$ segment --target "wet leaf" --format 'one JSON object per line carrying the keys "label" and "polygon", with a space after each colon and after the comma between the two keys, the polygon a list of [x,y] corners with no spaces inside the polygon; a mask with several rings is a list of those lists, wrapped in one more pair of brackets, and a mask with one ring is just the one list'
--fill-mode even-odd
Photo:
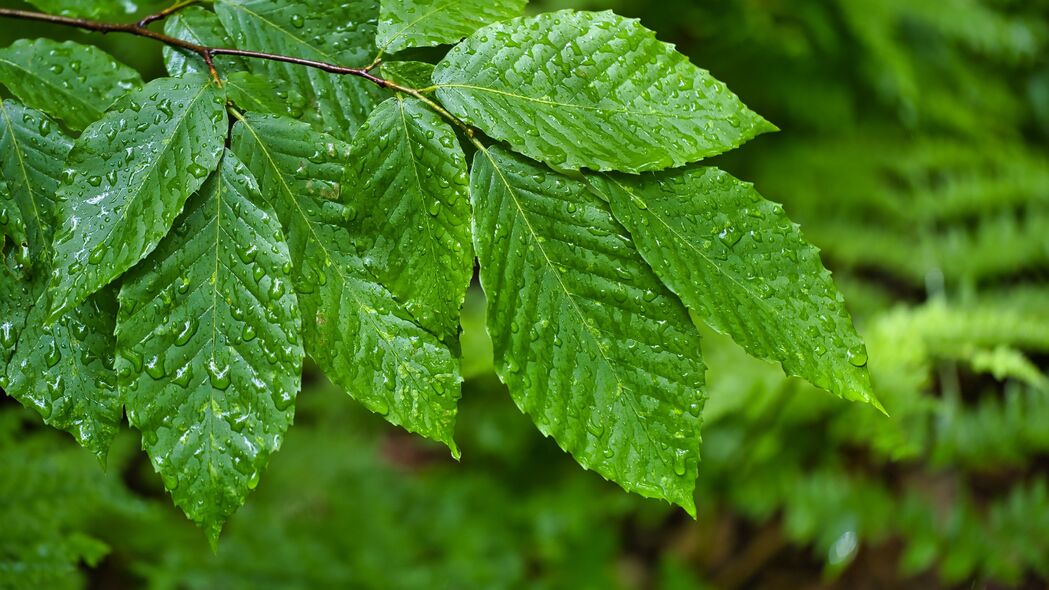
{"label": "wet leaf", "polygon": [[699,334],[680,301],[659,282],[602,200],[591,194],[587,185],[499,148],[477,152],[472,173],[472,196],[476,218],[475,236],[481,267],[481,282],[488,300],[488,328],[494,343],[496,369],[518,406],[582,465],[632,491],[678,504],[694,514],[693,491],[698,470],[700,414],[705,398]]}
{"label": "wet leaf", "polygon": [[287,233],[295,269],[295,284],[303,314],[304,340],[307,354],[318,363],[327,376],[370,410],[384,416],[390,422],[448,445],[458,455],[452,436],[460,387],[458,361],[438,337],[417,325],[385,286],[375,280],[357,253],[348,226],[355,215],[341,185],[349,158],[349,145],[315,131],[303,123],[280,117],[249,115],[235,125],[232,147],[258,179],[263,193],[277,212]]}
{"label": "wet leaf", "polygon": [[119,431],[124,408],[117,391],[113,365],[115,298],[108,289],[99,292],[52,324],[47,322],[48,304],[42,280],[26,287],[30,301],[37,301],[26,317],[24,327],[19,334],[15,350],[7,369],[5,390],[26,407],[35,410],[48,425],[71,433],[77,441],[104,462],[112,440]]}
{"label": "wet leaf", "polygon": [[[169,36],[203,46],[219,48],[228,48],[234,45],[232,37],[214,12],[195,6],[189,6],[164,21],[164,32]],[[177,77],[193,73],[208,74],[208,69],[204,61],[198,54],[182,49],[165,46],[163,52],[165,67],[170,76]],[[221,75],[228,77],[237,72],[246,70],[248,66],[242,58],[233,56],[220,55],[214,57],[214,65]]]}
{"label": "wet leaf", "polygon": [[233,154],[227,152],[219,169],[191,199],[169,235],[149,257],[128,273],[120,293],[120,310],[116,332],[118,356],[116,366],[130,423],[143,432],[143,445],[175,503],[214,540],[226,518],[242,505],[292,422],[295,399],[300,387],[302,358],[301,323],[296,296],[290,285],[290,253],[276,216],[248,170]]}
{"label": "wet leaf", "polygon": [[17,208],[21,229],[17,233],[27,241],[28,257],[24,264],[48,268],[54,221],[54,196],[61,179],[65,160],[73,144],[46,115],[10,100],[5,100],[0,106],[0,169],[7,188],[2,207],[9,210],[9,220],[13,219]]}
{"label": "wet leaf", "polygon": [[[378,0],[362,0],[351,2],[316,3],[302,0],[220,0],[214,5],[222,22],[232,34],[235,47],[242,49],[260,51],[353,67],[366,66],[375,56],[375,23],[378,13]],[[295,92],[302,118],[319,130],[348,141],[380,99],[379,91],[372,83],[356,77],[336,75],[298,65],[262,60],[247,61],[249,71],[269,80],[279,80],[288,92]],[[271,114],[286,114],[282,111]]]}
{"label": "wet leaf", "polygon": [[120,63],[116,59],[96,47],[70,42],[61,43],[47,39],[17,41],[9,47],[0,50],[0,82],[26,105],[43,111],[63,121],[73,130],[79,131],[101,118],[104,112],[119,98],[128,92],[142,86],[142,80],[137,71]]}
{"label": "wet leaf", "polygon": [[356,136],[351,149],[351,169],[352,205],[359,213],[358,245],[369,269],[405,305],[419,324],[443,338],[458,336],[460,312],[468,285],[473,275],[473,250],[471,241],[467,167],[465,158],[452,128],[427,106],[415,99],[398,97],[388,100],[377,108]]}
{"label": "wet leaf", "polygon": [[867,352],[844,306],[844,300],[821,261],[818,250],[804,239],[797,225],[787,218],[781,206],[763,199],[754,188],[715,168],[697,167],[641,176],[612,175],[591,177],[591,181],[601,195],[608,200],[617,219],[630,231],[642,255],[662,281],[711,327],[732,337],[754,357],[780,362],[788,374],[797,375],[844,398],[872,403],[877,407],[866,368]]}
{"label": "wet leaf", "polygon": [[410,47],[426,47],[457,42],[486,25],[520,16],[528,0],[383,0],[381,7],[376,44],[383,52],[394,53]]}
{"label": "wet leaf", "polygon": [[52,293],[52,319],[57,317],[121,275],[149,253],[166,234],[188,198],[217,166],[227,129],[224,94],[205,77],[195,76],[184,78],[161,78],[124,97],[103,119],[89,127],[77,141],[67,161],[67,175],[57,194],[60,223],[55,240],[56,263],[50,286]]}
{"label": "wet leaf", "polygon": [[679,166],[725,152],[774,127],[747,108],[722,84],[635,21],[607,12],[598,13],[563,11],[486,26],[452,49],[437,67],[434,76],[438,96],[447,109],[496,139],[508,142],[514,150],[560,169],[584,168],[638,172]]}

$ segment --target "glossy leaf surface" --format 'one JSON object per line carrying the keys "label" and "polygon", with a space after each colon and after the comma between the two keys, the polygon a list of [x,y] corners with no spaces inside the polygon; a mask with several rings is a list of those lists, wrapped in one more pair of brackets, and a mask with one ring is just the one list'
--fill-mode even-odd
{"label": "glossy leaf surface", "polygon": [[693,490],[698,467],[700,414],[704,401],[704,366],[701,359],[699,334],[679,300],[663,286],[641,258],[625,231],[613,218],[606,204],[589,191],[589,186],[499,148],[476,154],[471,180],[481,281],[488,299],[488,328],[493,340],[497,371],[521,409],[583,465],[641,495],[666,499],[694,513]]}
{"label": "glossy leaf surface", "polygon": [[744,106],[723,84],[693,64],[638,23],[609,12],[597,13],[562,11],[487,26],[450,51],[434,71],[437,96],[450,111],[496,139],[509,143],[515,151],[560,169],[584,168],[636,172],[679,166],[725,152],[774,127]]}
{"label": "glossy leaf surface", "polygon": [[28,3],[33,5],[45,12],[65,16],[95,18],[114,18],[127,17],[142,8],[154,8],[162,4],[162,0],[141,0],[137,1],[127,0],[29,0]]}
{"label": "glossy leaf surface", "polygon": [[38,412],[48,425],[71,433],[79,443],[104,461],[113,438],[119,432],[123,408],[117,389],[113,366],[115,299],[109,289],[99,292],[52,324],[47,323],[48,303],[40,280],[25,288],[28,296],[38,295],[36,303],[26,317],[24,328],[20,331],[13,357],[8,366],[5,390],[25,406]]}
{"label": "glossy leaf surface", "polygon": [[106,109],[127,92],[142,86],[142,80],[137,71],[116,61],[113,57],[96,47],[70,42],[61,43],[47,39],[20,40],[8,47],[0,50],[0,82],[25,105],[41,110],[63,121],[73,130],[80,131],[101,118]]}
{"label": "glossy leaf surface", "polygon": [[714,329],[731,336],[753,356],[780,362],[787,374],[798,375],[845,398],[876,403],[866,369],[867,353],[844,306],[844,301],[820,259],[819,251],[804,239],[797,225],[787,218],[781,205],[767,201],[752,187],[715,168],[698,167],[639,177],[613,175],[595,177],[590,181],[610,204],[617,219],[630,231],[642,255],[667,286]]}
{"label": "glossy leaf surface", "polygon": [[9,243],[18,248],[27,247],[28,243],[25,223],[20,209],[9,189],[6,182],[0,179],[0,249]]}
{"label": "glossy leaf surface", "polygon": [[400,85],[418,89],[431,87],[435,66],[429,63],[413,61],[392,61],[381,64],[381,71],[384,78]]}
{"label": "glossy leaf surface", "polygon": [[[233,47],[234,41],[215,12],[196,6],[191,6],[165,19],[164,32],[169,36],[203,46],[225,48]],[[193,73],[208,74],[207,66],[199,55],[185,50],[166,46],[163,50],[165,67],[170,76],[177,77]],[[239,71],[247,70],[247,63],[239,57],[223,55],[213,57],[216,68],[222,76],[228,77]]]}
{"label": "glossy leaf surface", "polygon": [[[377,0],[363,0],[352,2],[315,3],[304,0],[218,0],[216,10],[227,30],[232,32],[234,43],[238,48],[272,53],[354,67],[367,65],[375,54],[375,23],[378,13]],[[345,140],[352,139],[353,134],[379,100],[380,95],[374,85],[360,78],[330,74],[316,69],[290,64],[261,60],[248,61],[249,70],[268,80],[278,80],[301,97],[302,119],[320,130]]]}
{"label": "glossy leaf surface", "polygon": [[[8,210],[6,225],[25,232],[25,221],[30,221],[34,237],[30,247],[15,242],[0,250],[0,378],[4,391],[41,416],[47,424],[71,433],[79,443],[104,461],[111,441],[119,429],[122,407],[116,392],[113,364],[113,319],[115,308],[111,292],[99,293],[52,325],[47,322],[48,302],[45,289],[50,268],[49,240],[52,233],[50,223],[51,193],[58,184],[65,157],[73,143],[45,115],[9,101],[3,104],[4,126],[0,141],[5,149],[3,154],[5,186],[15,188],[15,194],[5,198],[0,217]],[[27,205],[25,214],[16,225],[13,215],[20,211],[19,205]]]}
{"label": "glossy leaf surface", "polygon": [[205,77],[193,76],[185,78],[160,78],[121,99],[105,118],[89,127],[77,141],[67,161],[68,172],[57,194],[61,224],[55,239],[56,263],[52,281],[52,317],[57,317],[124,273],[151,251],[167,233],[188,198],[218,165],[227,128],[224,94]]}
{"label": "glossy leaf surface", "polygon": [[470,209],[466,160],[452,128],[427,106],[415,99],[396,97],[379,105],[357,135],[351,147],[353,205],[359,213],[359,244],[367,266],[407,308],[420,324],[443,338],[458,335],[460,310],[473,272],[473,251],[470,232]]}
{"label": "glossy leaf surface", "polygon": [[277,218],[261,195],[253,177],[235,156],[227,152],[220,168],[192,198],[170,234],[153,254],[129,273],[121,290],[117,334],[118,354],[117,369],[131,424],[143,432],[143,445],[177,505],[215,540],[225,519],[241,506],[292,422],[303,357],[300,317],[296,297],[290,286],[291,258]]}
{"label": "glossy leaf surface", "polygon": [[457,42],[485,25],[519,16],[528,0],[383,0],[378,24],[377,45],[385,52],[394,53],[410,47],[426,47]]}
{"label": "glossy leaf surface", "polygon": [[295,267],[295,284],[303,314],[305,350],[331,379],[373,412],[381,414],[390,422],[448,445],[457,454],[452,436],[460,385],[458,362],[439,338],[417,325],[389,291],[373,277],[358,254],[348,228],[356,213],[349,205],[350,195],[343,194],[343,181],[349,157],[349,145],[315,131],[305,124],[278,117],[249,115],[235,126],[232,147],[258,179],[263,194],[271,203],[286,230]]}
{"label": "glossy leaf surface", "polygon": [[7,193],[3,206],[12,210],[17,207],[21,221],[19,234],[23,234],[28,242],[28,258],[24,263],[46,268],[53,234],[52,228],[55,191],[59,185],[65,161],[73,144],[46,115],[6,99],[0,106],[0,169]]}

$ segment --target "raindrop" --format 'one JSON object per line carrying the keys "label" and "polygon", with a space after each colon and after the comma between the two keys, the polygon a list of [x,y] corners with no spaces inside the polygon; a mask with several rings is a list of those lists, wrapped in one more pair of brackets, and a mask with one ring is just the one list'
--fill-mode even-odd
{"label": "raindrop", "polygon": [[868,357],[866,349],[862,344],[860,344],[849,349],[847,353],[849,363],[854,366],[859,367],[863,367],[867,365],[868,361]]}
{"label": "raindrop", "polygon": [[211,385],[216,389],[224,391],[229,388],[231,381],[230,369],[229,365],[220,366],[213,357],[208,363],[207,368]]}

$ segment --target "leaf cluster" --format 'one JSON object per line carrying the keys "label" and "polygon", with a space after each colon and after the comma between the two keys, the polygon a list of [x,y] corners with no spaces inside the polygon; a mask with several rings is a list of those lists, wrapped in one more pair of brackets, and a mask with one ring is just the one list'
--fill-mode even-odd
{"label": "leaf cluster", "polygon": [[[868,354],[818,253],[784,212],[745,182],[701,162],[775,129],[726,87],[638,23],[609,12],[561,11],[520,18],[523,2],[358,1],[317,5],[299,0],[218,0],[208,8],[182,3],[161,14],[166,35],[194,44],[166,48],[167,77],[147,81],[96,47],[42,40],[20,41],[0,52],[0,80],[18,100],[4,101],[0,130],[3,201],[3,389],[103,458],[125,413],[175,503],[215,541],[223,522],[242,504],[291,425],[306,356],[333,382],[385,420],[459,451],[453,436],[461,384],[459,329],[462,305],[477,261],[498,374],[519,408],[583,466],[643,496],[666,499],[693,513],[706,373],[698,325],[732,336],[746,351],[843,398],[877,404],[867,372]],[[106,15],[106,4],[67,3],[63,14]],[[432,64],[407,59],[410,52],[438,46]],[[237,49],[214,54],[191,47]]]}

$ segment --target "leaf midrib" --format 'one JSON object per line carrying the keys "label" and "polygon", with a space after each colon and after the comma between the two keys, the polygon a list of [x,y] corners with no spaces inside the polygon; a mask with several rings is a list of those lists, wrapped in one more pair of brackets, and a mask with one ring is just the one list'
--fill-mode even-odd
{"label": "leaf midrib", "polygon": [[[99,119],[103,115],[103,111],[97,108],[92,104],[80,98],[78,94],[72,92],[67,90],[50,79],[39,75],[21,64],[2,57],[0,57],[0,63],[8,65],[24,73],[25,77],[34,79],[54,90],[70,101],[77,103],[80,108],[91,113],[90,118],[93,121]],[[105,100],[103,96],[98,96],[99,99]],[[68,117],[60,117],[65,120]]]}
{"label": "leaf midrib", "polygon": [[648,116],[672,119],[683,119],[688,118],[676,112],[652,111],[639,111],[631,110],[627,104],[619,108],[611,108],[560,102],[552,100],[526,96],[498,89],[466,84],[438,83],[433,86],[437,89],[471,90],[498,95],[508,98],[559,108],[596,112],[606,116],[615,115],[625,115]]}
{"label": "leaf midrib", "polygon": [[[123,225],[132,204],[137,203],[141,196],[147,181],[152,178],[154,172],[159,164],[169,153],[170,146],[174,143],[174,139],[184,124],[189,118],[200,97],[212,87],[209,80],[190,101],[189,105],[182,111],[182,115],[167,134],[166,138],[162,141],[163,147],[161,151],[143,171],[143,181],[139,183],[138,189],[131,193],[131,198],[126,201],[119,216],[101,238],[94,243],[107,243],[117,228]],[[74,201],[78,204],[82,201]]]}
{"label": "leaf midrib", "polygon": [[[563,281],[560,272],[547,253],[545,248],[523,207],[518,199],[516,191],[505,175],[488,149],[480,148],[489,159],[509,193],[520,216],[532,237],[534,242],[546,261],[548,267],[555,277],[579,318],[587,333],[592,340],[602,359],[608,367],[616,382],[618,390],[623,393],[629,407],[642,426],[641,428],[653,449],[658,449],[659,447],[648,428],[644,426],[646,422],[643,418],[632,396],[633,391],[624,385],[611,360],[607,357],[599,339],[599,334],[594,327],[590,325],[575,299],[574,295]],[[666,463],[660,455],[660,460]]]}
{"label": "leaf midrib", "polygon": [[[774,311],[766,300],[757,294],[714,261],[682,235],[661,216],[649,206],[648,210],[653,218],[666,228],[675,239],[697,254],[721,275],[736,285],[768,313],[774,316]],[[610,175],[604,176],[633,198],[642,202],[646,202],[639,194],[632,191]]]}
{"label": "leaf midrib", "polygon": [[381,52],[385,52],[396,40],[403,36],[411,29],[423,21],[430,18],[436,14],[445,10],[457,0],[445,0],[447,1],[419,17],[415,20],[407,24],[399,30],[390,39],[381,49]]}
{"label": "leaf midrib", "polygon": [[426,211],[426,204],[423,199],[423,183],[419,171],[419,165],[412,146],[412,136],[409,129],[405,112],[406,101],[398,95],[398,110],[405,134],[405,146],[411,158],[411,164],[415,179],[419,190],[415,192],[419,196],[419,200],[421,207],[421,212],[425,220],[425,225],[429,239],[428,244],[431,257],[437,267],[439,259],[435,246],[436,240],[432,223],[433,219]]}
{"label": "leaf midrib", "polygon": [[[29,199],[32,204],[34,213],[36,217],[37,230],[39,234],[38,239],[44,239],[44,234],[45,220],[41,214],[33,188],[33,184],[29,177],[23,153],[8,110],[7,101],[0,101],[0,106],[12,144],[17,148],[15,151],[25,184],[26,189],[29,193]],[[45,251],[51,246],[48,244],[38,244],[37,247]]]}
{"label": "leaf midrib", "polygon": [[[250,132],[269,162],[271,168],[280,180],[281,185],[284,189],[285,194],[289,196],[304,223],[308,228],[313,241],[324,254],[326,260],[334,260],[329,251],[324,245],[316,231],[312,222],[303,209],[296,194],[291,188],[266,145],[247,120],[242,118],[241,121]],[[404,367],[410,376],[415,387],[420,391],[425,391],[420,385],[413,363],[406,363],[395,346],[391,346],[393,342],[393,338],[380,328],[369,313],[358,313],[358,317],[365,318],[371,327],[374,333],[379,335],[386,345],[386,349],[397,359],[398,365]],[[349,296],[361,311],[368,309],[362,300],[358,298],[352,288],[344,289],[340,292],[340,296]],[[353,278],[343,273],[339,265],[333,263],[331,266],[339,276],[344,286],[350,285]]]}
{"label": "leaf midrib", "polygon": [[[216,186],[214,194],[215,205],[214,222],[215,239],[214,254],[214,281],[210,283],[212,294],[212,303],[210,307],[212,329],[211,342],[211,357],[208,362],[214,364],[218,346],[218,314],[219,272],[221,263],[220,256],[223,229],[222,224],[222,195],[225,188],[224,168],[226,164],[221,162],[217,171]],[[217,443],[215,439],[214,426],[217,419],[214,413],[215,397],[215,388],[210,382],[209,376],[208,391],[209,401],[207,410],[208,418],[207,422],[208,474],[214,487],[219,481],[217,470],[212,462]],[[210,367],[205,367],[205,372],[209,374]],[[228,367],[226,371],[232,371],[232,367]]]}

